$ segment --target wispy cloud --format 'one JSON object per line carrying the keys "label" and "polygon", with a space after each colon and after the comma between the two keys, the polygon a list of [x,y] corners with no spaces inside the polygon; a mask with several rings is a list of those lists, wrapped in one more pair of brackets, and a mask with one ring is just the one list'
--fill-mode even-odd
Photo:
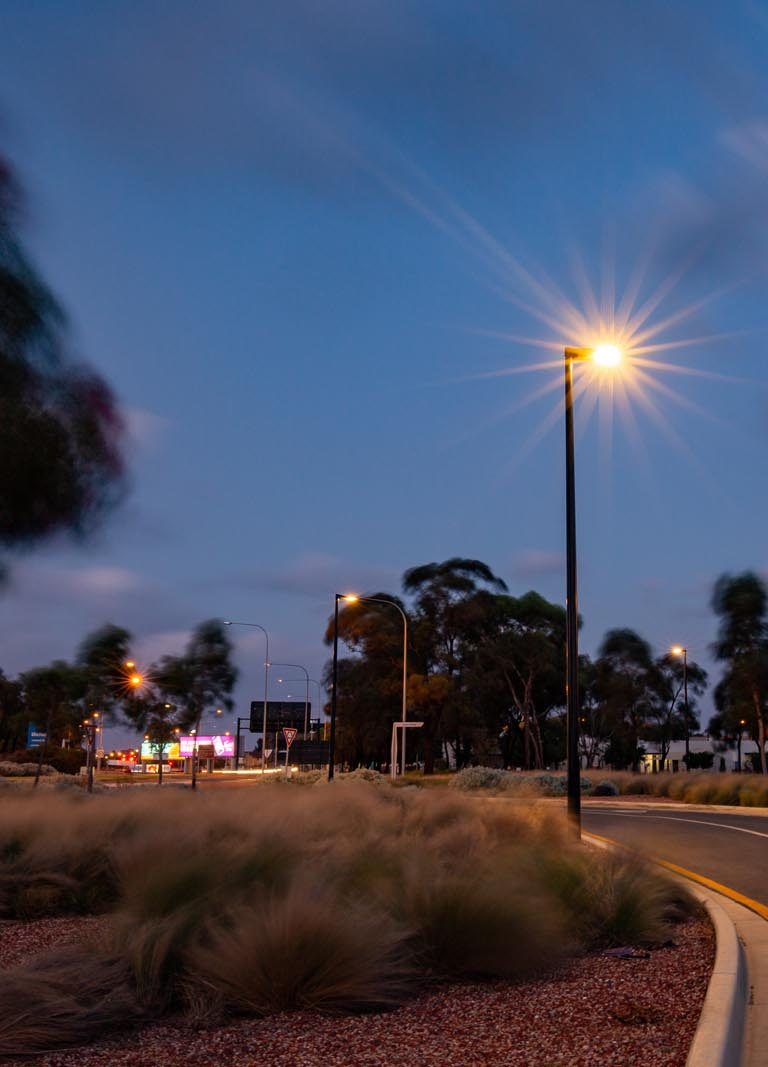
{"label": "wispy cloud", "polygon": [[529,549],[516,556],[512,563],[512,572],[516,578],[533,578],[564,574],[565,566],[565,560],[562,553],[549,550],[535,549]]}
{"label": "wispy cloud", "polygon": [[253,571],[230,577],[229,583],[242,587],[320,598],[332,597],[335,592],[355,591],[364,592],[387,590],[395,592],[399,590],[401,573],[397,568],[355,563],[346,563],[338,557],[322,553],[306,552],[287,564],[269,571]]}

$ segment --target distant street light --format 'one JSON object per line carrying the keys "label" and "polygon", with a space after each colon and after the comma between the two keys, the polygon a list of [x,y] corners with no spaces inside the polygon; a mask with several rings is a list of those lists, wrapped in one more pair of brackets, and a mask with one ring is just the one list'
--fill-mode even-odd
{"label": "distant street light", "polygon": [[581,833],[581,773],[579,753],[578,634],[575,475],[573,414],[573,391],[574,363],[591,360],[601,368],[615,368],[621,363],[623,356],[620,348],[612,344],[605,344],[591,348],[566,346],[564,350],[565,398],[566,494],[566,661],[567,805],[569,820],[578,837]]}
{"label": "distant street light", "polygon": [[684,707],[685,741],[685,759],[686,771],[690,771],[690,740],[689,717],[688,690],[687,648],[678,645],[674,645],[671,650],[672,654],[679,657],[682,656],[683,660]]}
{"label": "distant street light", "polygon": [[740,774],[742,770],[742,740],[743,728],[746,723],[745,719],[739,719],[739,727],[737,743],[738,747],[737,769]]}
{"label": "distant street light", "polygon": [[[363,596],[356,597],[352,600],[348,597],[343,598],[349,602],[362,602],[383,604],[396,609],[402,617],[403,623],[403,658],[402,681],[402,722],[405,723],[407,719],[407,653],[408,633],[407,616],[403,609],[396,602],[386,599]],[[405,775],[406,759],[406,734],[403,728],[401,744],[401,774]],[[393,776],[396,769],[393,767]]]}
{"label": "distant street light", "polygon": [[[265,758],[268,713],[269,659],[269,635],[267,630],[260,624],[249,622],[240,622],[225,620],[224,626],[240,626],[259,629],[264,634],[266,643],[265,658],[265,670],[263,714],[262,753],[262,775],[266,770],[266,756]],[[239,723],[238,725],[238,743],[239,741]]]}
{"label": "distant street light", "polygon": [[337,705],[338,675],[338,633],[339,601],[342,600],[348,603],[358,603],[359,597],[353,594],[340,594],[336,593],[334,597],[334,616],[333,649],[331,709],[331,716],[329,736],[329,758],[328,781],[332,780],[334,776],[335,742],[335,736]]}

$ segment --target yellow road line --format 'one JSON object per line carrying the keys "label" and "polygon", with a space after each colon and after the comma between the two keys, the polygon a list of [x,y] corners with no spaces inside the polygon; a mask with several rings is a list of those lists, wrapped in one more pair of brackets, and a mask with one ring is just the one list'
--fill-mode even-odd
{"label": "yellow road line", "polygon": [[[768,921],[768,906],[752,899],[712,879],[666,860],[651,856],[650,859],[655,863],[677,874],[694,881],[716,892],[753,911],[764,919]],[[634,851],[627,846],[607,837],[590,832],[582,835],[587,838],[591,838],[604,843],[616,846],[626,851]]]}

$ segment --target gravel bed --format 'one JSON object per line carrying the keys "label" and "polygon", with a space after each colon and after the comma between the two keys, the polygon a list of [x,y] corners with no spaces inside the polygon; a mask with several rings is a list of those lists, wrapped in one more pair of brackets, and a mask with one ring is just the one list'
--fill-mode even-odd
{"label": "gravel bed", "polygon": [[[393,1013],[328,1018],[309,1012],[290,1012],[264,1019],[246,1019],[204,1031],[166,1023],[99,1042],[87,1048],[5,1063],[41,1067],[200,1067],[258,1067],[446,1067],[635,1067],[683,1067],[703,1002],[714,955],[714,936],[707,920],[697,919],[675,928],[676,945],[654,950],[647,959],[618,959],[596,954],[569,962],[550,978],[520,983],[449,984],[425,994]],[[32,949],[72,939],[92,920],[55,919],[31,924],[7,923],[0,925],[0,963],[8,965]]]}
{"label": "gravel bed", "polygon": [[32,922],[17,920],[0,920],[0,968],[9,968],[47,949],[61,946],[81,939],[85,934],[94,932],[106,921],[105,917],[68,916],[36,920]]}

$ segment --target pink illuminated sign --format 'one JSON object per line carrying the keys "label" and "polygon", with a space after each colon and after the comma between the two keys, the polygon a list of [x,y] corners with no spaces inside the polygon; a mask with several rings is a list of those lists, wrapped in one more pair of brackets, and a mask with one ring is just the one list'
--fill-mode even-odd
{"label": "pink illuminated sign", "polygon": [[[216,757],[235,757],[235,740],[233,736],[219,735],[198,735],[197,740],[198,754],[201,747],[206,746],[212,746]],[[180,752],[181,757],[192,757],[195,749],[195,735],[183,735],[179,738]]]}

